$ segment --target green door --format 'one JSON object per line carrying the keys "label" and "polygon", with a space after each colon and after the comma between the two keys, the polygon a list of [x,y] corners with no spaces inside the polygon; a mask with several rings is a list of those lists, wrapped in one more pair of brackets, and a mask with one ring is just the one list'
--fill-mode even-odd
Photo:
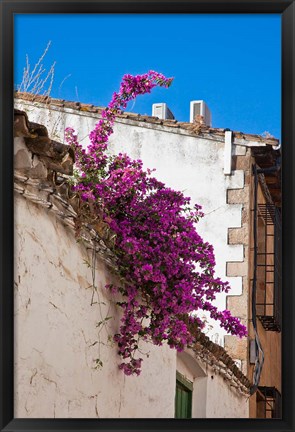
{"label": "green door", "polygon": [[176,386],[175,405],[175,418],[191,418],[192,414],[192,384],[179,374],[177,374]]}

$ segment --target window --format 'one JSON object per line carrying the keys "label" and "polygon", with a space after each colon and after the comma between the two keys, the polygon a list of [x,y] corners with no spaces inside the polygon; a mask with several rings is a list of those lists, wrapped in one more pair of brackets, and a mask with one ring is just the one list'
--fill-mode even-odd
{"label": "window", "polygon": [[259,386],[257,393],[257,418],[277,418],[277,419],[281,418],[281,395],[279,391],[274,387],[267,387]]}
{"label": "window", "polygon": [[279,208],[269,204],[258,204],[257,219],[257,244],[258,248],[257,259],[257,280],[256,307],[257,315],[265,329],[271,331],[280,331],[281,327],[281,217]]}
{"label": "window", "polygon": [[192,398],[193,384],[177,371],[176,379],[176,383],[175,406],[175,418],[192,418]]}

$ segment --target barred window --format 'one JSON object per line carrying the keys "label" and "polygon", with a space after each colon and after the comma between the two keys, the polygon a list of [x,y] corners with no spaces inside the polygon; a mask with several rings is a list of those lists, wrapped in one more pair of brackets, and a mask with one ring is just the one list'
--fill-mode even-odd
{"label": "barred window", "polygon": [[282,417],[281,406],[281,395],[279,391],[274,387],[259,386],[256,394],[257,406],[257,418],[275,418],[279,419]]}
{"label": "barred window", "polygon": [[270,204],[258,204],[257,213],[257,244],[258,248],[257,255],[257,280],[256,303],[256,309],[257,315],[265,329],[271,331],[281,331],[281,214],[279,208]]}

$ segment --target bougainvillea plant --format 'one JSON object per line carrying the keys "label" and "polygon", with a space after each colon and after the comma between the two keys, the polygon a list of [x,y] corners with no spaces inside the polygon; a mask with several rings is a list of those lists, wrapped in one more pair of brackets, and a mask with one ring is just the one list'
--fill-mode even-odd
{"label": "bougainvillea plant", "polygon": [[115,119],[126,107],[128,102],[139,95],[148,93],[156,86],[169,87],[173,79],[153,71],[144,74],[135,76],[127,75],[123,77],[119,92],[114,93],[112,99],[107,108],[102,111],[101,118],[89,136],[90,142],[87,150],[81,146],[73,129],[68,127],[65,134],[67,143],[73,147],[76,155],[76,163],[80,173],[77,184],[73,187],[85,202],[92,202],[92,209],[96,205],[104,221],[116,235],[116,242],[114,252],[118,258],[120,275],[124,281],[120,286],[108,285],[107,288],[122,295],[123,301],[118,303],[122,310],[121,326],[114,339],[118,346],[118,352],[122,359],[119,367],[127,375],[140,374],[142,359],[138,356],[139,340],[151,341],[154,345],[161,345],[165,342],[172,348],[181,351],[195,340],[190,328],[203,328],[204,324],[197,315],[198,310],[208,311],[212,318],[219,321],[221,327],[231,334],[241,337],[246,336],[246,328],[228,310],[220,311],[211,303],[219,292],[228,292],[230,286],[215,276],[215,263],[213,247],[202,239],[196,230],[196,224],[203,215],[199,205],[192,206],[189,198],[184,196],[181,192],[173,190],[152,176],[152,170],[144,170],[142,160],[132,160],[127,154],[107,155],[108,138],[112,133]]}

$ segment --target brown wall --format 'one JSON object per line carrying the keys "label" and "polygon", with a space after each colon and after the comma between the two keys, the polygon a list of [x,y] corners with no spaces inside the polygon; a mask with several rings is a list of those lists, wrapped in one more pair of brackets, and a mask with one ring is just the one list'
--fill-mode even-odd
{"label": "brown wall", "polygon": [[[244,156],[234,156],[234,169],[243,169],[245,177],[245,184],[243,189],[228,191],[227,203],[232,204],[242,204],[242,227],[229,229],[228,236],[228,244],[243,244],[244,248],[244,261],[241,263],[228,263],[227,268],[227,276],[241,275],[243,279],[243,291],[241,296],[227,296],[227,307],[234,315],[239,317],[248,326],[248,338],[240,339],[230,336],[225,336],[225,347],[228,353],[235,359],[241,360],[242,366],[242,370],[248,377],[251,382],[253,382],[253,373],[254,365],[250,364],[249,351],[250,341],[254,339],[254,331],[252,321],[252,297],[253,261],[254,257],[253,242],[253,219],[254,197],[254,177],[252,173],[252,165],[255,161],[251,156],[251,151],[249,148]],[[261,386],[274,387],[281,393],[281,333],[273,331],[266,331],[257,317],[257,326],[259,338],[264,352],[264,363],[259,385]],[[257,411],[257,393],[250,397],[250,417],[255,418],[262,415]],[[260,186],[258,187],[258,203],[265,203],[266,201]],[[264,240],[261,236],[258,240],[258,245],[262,248]],[[273,240],[269,237],[268,242],[268,249],[271,250]],[[268,302],[273,301],[269,292],[267,296]],[[263,288],[258,280],[257,286],[258,290]],[[262,272],[261,268],[258,272]]]}
{"label": "brown wall", "polygon": [[[257,328],[260,342],[264,352],[264,363],[260,379],[259,386],[275,387],[281,394],[281,334],[280,332],[265,330],[261,322],[257,317]],[[257,403],[257,392],[250,399],[250,418],[260,417],[259,406]],[[258,187],[258,203],[263,204],[267,202],[264,196],[260,184]],[[249,270],[250,280],[253,276],[253,253],[250,254]],[[250,249],[253,250],[253,212],[252,211],[251,222]],[[254,339],[254,331],[252,322],[250,320],[249,324],[249,339]],[[253,381],[253,375],[254,365],[249,364],[248,371],[248,378]],[[251,288],[249,294],[249,316],[251,320],[252,315],[251,310],[252,294],[251,296]],[[258,247],[263,245],[264,240],[258,237]],[[273,240],[270,238],[268,239],[269,245],[268,245],[270,251],[271,249]],[[254,208],[253,192],[251,198],[252,203],[250,208]],[[254,185],[254,179],[252,176],[251,183],[252,192]],[[272,301],[270,293],[267,295],[268,301]],[[259,289],[259,282],[258,280],[257,288]]]}

